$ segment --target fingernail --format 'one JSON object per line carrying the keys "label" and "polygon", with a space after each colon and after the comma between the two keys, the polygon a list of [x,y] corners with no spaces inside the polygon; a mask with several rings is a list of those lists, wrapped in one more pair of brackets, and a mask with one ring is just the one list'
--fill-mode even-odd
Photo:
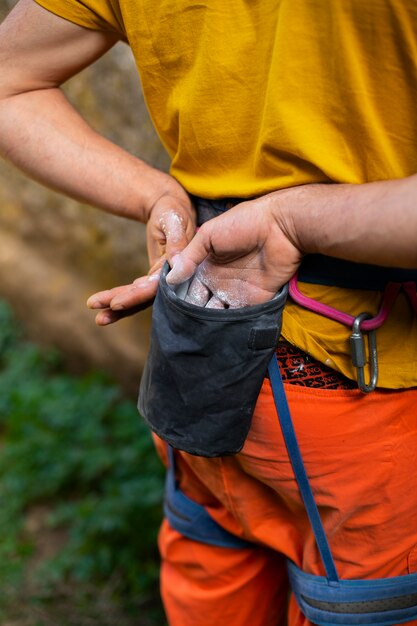
{"label": "fingernail", "polygon": [[175,284],[175,277],[176,275],[174,270],[172,270],[167,274],[166,279],[167,284]]}
{"label": "fingernail", "polygon": [[102,314],[96,318],[96,323],[101,326],[103,326],[111,323],[113,320],[112,316],[110,314],[104,313],[106,314]]}
{"label": "fingernail", "polygon": [[96,309],[103,308],[104,305],[98,300],[89,298],[86,304],[88,308],[92,309]]}
{"label": "fingernail", "polygon": [[224,309],[226,308],[223,302],[218,298],[216,296],[212,296],[212,298],[207,302],[206,307],[206,308],[219,309]]}
{"label": "fingernail", "polygon": [[181,280],[181,275],[184,269],[184,265],[182,260],[178,254],[173,257],[172,262],[172,268],[166,277],[167,284],[175,284],[176,281]]}
{"label": "fingernail", "polygon": [[176,252],[168,262],[170,267],[170,271],[172,271],[175,267],[179,261],[180,257],[180,253],[178,252]]}

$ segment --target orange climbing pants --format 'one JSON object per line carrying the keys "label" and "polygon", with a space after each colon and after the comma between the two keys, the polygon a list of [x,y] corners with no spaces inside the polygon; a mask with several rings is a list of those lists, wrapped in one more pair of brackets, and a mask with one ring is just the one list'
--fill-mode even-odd
{"label": "orange climbing pants", "polygon": [[[160,533],[162,596],[170,626],[306,626],[310,623],[300,612],[288,589],[285,562],[287,556],[307,572],[320,575],[324,572],[313,534],[304,509],[283,440],[269,383],[266,378],[258,401],[249,436],[241,453],[237,456],[209,459],[176,452],[177,474],[181,488],[187,495],[206,507],[213,518],[228,531],[253,542],[253,548],[236,549],[207,546],[183,537],[164,521]],[[366,396],[355,389],[315,389],[286,384],[285,388],[302,455],[340,578],[382,578],[417,572],[417,390],[393,391],[378,390]],[[161,455],[165,454],[165,444],[156,440]]]}

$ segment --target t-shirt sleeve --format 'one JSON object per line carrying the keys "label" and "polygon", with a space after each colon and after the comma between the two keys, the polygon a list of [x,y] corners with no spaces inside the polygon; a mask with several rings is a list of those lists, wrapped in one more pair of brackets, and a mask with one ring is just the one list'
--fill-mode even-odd
{"label": "t-shirt sleeve", "polygon": [[36,3],[60,17],[86,28],[107,32],[112,32],[119,35],[122,39],[126,40],[126,35],[119,3],[115,0],[35,0]]}

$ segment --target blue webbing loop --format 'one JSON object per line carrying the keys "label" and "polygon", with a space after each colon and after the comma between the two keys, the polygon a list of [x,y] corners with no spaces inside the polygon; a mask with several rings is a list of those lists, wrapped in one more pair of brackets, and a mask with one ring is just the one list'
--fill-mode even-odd
{"label": "blue webbing loop", "polygon": [[335,565],[328,542],[306,472],[296,437],[284,389],[277,359],[274,353],[268,366],[269,376],[278,415],[284,439],[303,502],[313,530],[318,548],[321,556],[328,580],[333,583],[339,583],[339,579]]}

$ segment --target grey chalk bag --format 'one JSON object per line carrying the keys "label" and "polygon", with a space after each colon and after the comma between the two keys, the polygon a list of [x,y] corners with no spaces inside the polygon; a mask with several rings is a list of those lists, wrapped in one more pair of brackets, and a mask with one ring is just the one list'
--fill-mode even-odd
{"label": "grey chalk bag", "polygon": [[238,453],[242,448],[248,433],[257,398],[270,360],[280,335],[283,311],[289,287],[284,286],[273,299],[263,304],[235,309],[215,309],[200,307],[184,301],[165,280],[170,267],[165,263],[153,309],[150,350],[141,381],[139,394],[138,409],[152,430],[173,447],[195,455],[213,457]]}

